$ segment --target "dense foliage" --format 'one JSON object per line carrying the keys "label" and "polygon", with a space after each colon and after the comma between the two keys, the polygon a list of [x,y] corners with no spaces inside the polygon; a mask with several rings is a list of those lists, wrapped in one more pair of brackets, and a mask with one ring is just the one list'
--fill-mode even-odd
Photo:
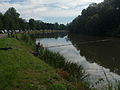
{"label": "dense foliage", "polygon": [[90,4],[88,8],[83,10],[82,11],[81,15],[80,15],[74,19],[71,23],[67,24],[69,25],[67,26],[71,33],[77,33],[91,35],[99,35],[118,36],[120,35],[120,20],[119,22],[120,18],[120,0],[104,0],[104,2],[98,4],[94,3]]}
{"label": "dense foliage", "polygon": [[0,29],[2,30],[6,30],[4,29],[9,30],[19,30],[17,29],[22,30],[29,29],[29,24],[25,21],[27,20],[25,20],[21,18],[20,19],[20,14],[14,9],[16,8],[11,7],[13,8],[9,8],[5,13],[5,14],[0,13]]}
{"label": "dense foliage", "polygon": [[40,20],[38,20],[30,19],[29,22],[30,29],[35,30],[42,30],[40,29],[45,30],[45,29],[50,30],[65,30],[65,25],[63,24],[54,23],[56,24],[48,23],[46,23]]}
{"label": "dense foliage", "polygon": [[22,31],[26,30],[30,30],[28,29],[35,30],[39,30],[43,29],[44,30],[45,29],[50,30],[54,30],[52,29],[57,30],[64,30],[65,29],[65,25],[63,24],[54,23],[56,24],[48,23],[46,23],[39,20],[30,19],[28,23],[25,19],[20,18],[20,14],[17,12],[15,8],[12,7],[8,9],[4,14],[0,13],[0,30],[24,30]]}

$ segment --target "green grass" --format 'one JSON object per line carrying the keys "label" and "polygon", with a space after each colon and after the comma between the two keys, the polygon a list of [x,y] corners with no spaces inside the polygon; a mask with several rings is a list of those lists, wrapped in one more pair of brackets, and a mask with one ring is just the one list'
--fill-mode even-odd
{"label": "green grass", "polygon": [[[81,73],[81,67],[79,67],[73,64],[67,63],[65,63],[65,58],[58,53],[54,53],[47,50],[41,52],[41,56],[37,57],[35,57],[32,53],[35,49],[34,39],[30,39],[32,38],[27,34],[25,33],[23,34],[19,34],[15,35],[16,39],[14,38],[6,38],[0,39],[0,48],[13,48],[12,50],[8,50],[6,51],[0,50],[0,90],[89,90],[89,88],[86,84],[81,81],[80,81],[77,79],[83,76],[83,73]],[[47,59],[46,57],[47,55]]]}
{"label": "green grass", "polygon": [[[65,63],[65,58],[58,53],[54,53],[48,50],[44,50],[42,49],[41,55],[38,57],[36,57],[31,54],[34,50],[35,48],[34,39],[31,39],[29,35],[25,34],[18,34],[17,37],[17,39],[12,38],[8,38],[0,39],[0,48],[11,47],[13,48],[13,50],[3,51],[0,50],[0,90],[91,90],[87,84],[80,80],[82,79],[86,76],[84,72],[82,74],[82,69],[81,67],[76,65],[77,64],[69,63]],[[118,85],[115,89],[115,90],[119,90],[120,86],[120,84],[118,84]],[[112,90],[111,86],[108,90]]]}
{"label": "green grass", "polygon": [[59,84],[66,84],[64,80],[59,76],[57,74],[54,69],[36,57],[35,57],[31,54],[26,46],[24,46],[24,44],[17,40],[12,38],[3,38],[5,39],[0,39],[0,48],[5,48],[10,47],[14,48],[12,50],[4,51],[0,50],[0,90],[36,90],[40,89],[42,90],[46,90],[50,85],[58,83]]}

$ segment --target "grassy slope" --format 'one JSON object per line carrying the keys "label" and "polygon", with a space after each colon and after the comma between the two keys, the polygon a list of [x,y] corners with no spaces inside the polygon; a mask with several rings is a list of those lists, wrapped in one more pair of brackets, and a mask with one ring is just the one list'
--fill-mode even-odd
{"label": "grassy slope", "polygon": [[11,90],[9,89],[16,90],[31,90],[29,89],[36,90],[41,89],[43,90],[47,88],[52,84],[57,83],[65,83],[63,79],[62,79],[56,74],[54,69],[36,57],[34,57],[29,51],[31,50],[27,50],[30,48],[25,47],[22,43],[15,39],[11,38],[3,38],[5,39],[0,39],[0,48],[4,47],[11,47],[14,49],[12,50],[4,51],[0,50],[0,89],[4,90]]}

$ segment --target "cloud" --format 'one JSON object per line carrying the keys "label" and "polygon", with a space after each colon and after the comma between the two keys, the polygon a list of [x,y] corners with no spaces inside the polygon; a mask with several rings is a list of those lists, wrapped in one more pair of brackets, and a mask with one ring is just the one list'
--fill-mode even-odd
{"label": "cloud", "polygon": [[11,0],[0,0],[0,2],[9,2]]}
{"label": "cloud", "polygon": [[79,15],[81,13],[82,9],[86,8],[89,4],[94,2],[98,3],[104,1],[102,0],[0,0],[0,11],[4,13],[9,7],[15,7],[17,10],[21,15],[21,17],[28,19],[31,18],[39,19],[43,17],[73,17],[73,16],[75,17]]}

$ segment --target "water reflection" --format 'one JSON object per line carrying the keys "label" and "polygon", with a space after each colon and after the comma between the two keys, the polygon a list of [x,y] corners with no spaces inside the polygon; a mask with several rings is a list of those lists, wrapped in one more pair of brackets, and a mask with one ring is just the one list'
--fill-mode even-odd
{"label": "water reflection", "polygon": [[86,59],[90,62],[95,62],[100,65],[102,66],[110,69],[110,71],[114,72],[120,75],[120,39],[114,38],[109,38],[112,40],[108,42],[91,43],[83,44],[78,44],[82,41],[88,41],[108,39],[108,37],[105,38],[101,37],[89,37],[91,36],[87,37],[88,36],[71,35],[73,36],[69,36],[69,38],[73,44],[73,46],[74,44],[76,48],[81,51],[80,54],[81,56],[85,56]]}
{"label": "water reflection", "polygon": [[[120,56],[119,57],[120,47],[120,40],[115,38],[101,37],[95,37],[74,35],[70,36],[59,37],[58,36],[56,40],[54,37],[49,37],[49,34],[48,37],[45,37],[41,39],[37,39],[36,42],[41,42],[45,47],[61,45],[70,44],[72,45],[68,45],[60,47],[48,48],[51,50],[55,52],[59,52],[60,54],[64,55],[64,56],[68,62],[78,63],[76,64],[81,65],[89,75],[87,79],[86,80],[90,82],[91,86],[93,86],[97,88],[101,88],[104,84],[106,86],[108,83],[108,81],[113,83],[114,83],[118,80],[120,80],[120,76],[117,74],[120,74],[119,70],[120,66],[120,60],[119,62]],[[87,43],[81,44],[81,42],[95,41],[99,40],[103,40],[104,39],[112,39],[108,42],[103,42],[91,43]],[[107,80],[105,74],[106,74],[108,79]]]}
{"label": "water reflection", "polygon": [[36,38],[52,38],[56,39],[60,37],[62,38],[68,34],[64,32],[65,33],[61,32],[41,32],[36,34],[35,32],[35,34],[31,34],[31,36],[33,39]]}

